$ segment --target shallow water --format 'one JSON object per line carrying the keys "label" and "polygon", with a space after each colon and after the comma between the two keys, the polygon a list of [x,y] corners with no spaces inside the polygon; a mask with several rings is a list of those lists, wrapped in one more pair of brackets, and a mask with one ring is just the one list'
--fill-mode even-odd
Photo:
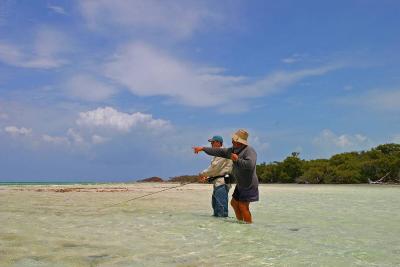
{"label": "shallow water", "polygon": [[105,209],[105,207],[148,193],[174,186],[173,184],[116,184],[110,185],[79,185],[80,189],[69,192],[54,192],[58,189],[73,188],[78,186],[0,186],[0,266],[188,266],[400,266],[400,186],[360,185],[260,185],[260,201],[250,205],[254,221],[252,225],[240,224],[233,218],[234,214],[230,208],[230,218],[218,219],[211,216],[210,199],[212,187],[208,185],[188,185]]}

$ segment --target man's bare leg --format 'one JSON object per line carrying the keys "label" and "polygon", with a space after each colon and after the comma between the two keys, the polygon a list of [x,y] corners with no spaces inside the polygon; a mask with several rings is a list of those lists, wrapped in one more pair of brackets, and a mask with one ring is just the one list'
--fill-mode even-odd
{"label": "man's bare leg", "polygon": [[234,210],[236,217],[239,221],[242,221],[243,219],[243,217],[240,210],[239,206],[239,202],[233,198],[232,198],[230,203]]}
{"label": "man's bare leg", "polygon": [[252,216],[250,212],[249,207],[250,202],[238,201],[238,207],[241,215],[243,219],[246,223],[252,223]]}

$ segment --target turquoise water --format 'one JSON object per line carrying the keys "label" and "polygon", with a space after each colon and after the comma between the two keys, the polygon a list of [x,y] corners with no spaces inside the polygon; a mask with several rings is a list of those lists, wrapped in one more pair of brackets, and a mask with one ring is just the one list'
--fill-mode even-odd
{"label": "turquoise water", "polygon": [[0,187],[0,222],[0,266],[207,266],[400,266],[400,186],[364,185],[261,185],[260,190],[260,201],[251,205],[254,221],[252,225],[238,224],[234,218],[220,219],[211,217],[210,202],[211,187],[207,185],[189,185],[109,208],[105,207],[151,192],[164,189],[175,185],[155,184],[88,185],[80,186],[80,192],[58,193],[53,188],[70,188],[74,186],[10,186]]}

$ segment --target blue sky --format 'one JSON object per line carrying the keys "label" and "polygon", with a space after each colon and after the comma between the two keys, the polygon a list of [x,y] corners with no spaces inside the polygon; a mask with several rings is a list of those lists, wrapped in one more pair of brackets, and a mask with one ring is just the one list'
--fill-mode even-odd
{"label": "blue sky", "polygon": [[400,142],[400,17],[400,3],[396,1],[204,1],[37,1],[29,4],[25,1],[0,0],[0,181],[124,181],[153,176],[168,177],[199,172],[207,166],[209,159],[206,155],[194,156],[191,150],[192,145],[207,145],[207,139],[214,134],[222,135],[229,146],[231,134],[238,128],[246,128],[250,134],[250,142],[258,153],[258,162],[282,160],[293,151],[300,152],[301,157],[306,159],[327,157],[340,152],[365,150],[382,143]]}

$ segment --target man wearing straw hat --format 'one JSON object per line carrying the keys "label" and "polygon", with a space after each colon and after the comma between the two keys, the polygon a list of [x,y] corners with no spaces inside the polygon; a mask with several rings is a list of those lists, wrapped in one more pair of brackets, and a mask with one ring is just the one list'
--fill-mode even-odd
{"label": "man wearing straw hat", "polygon": [[256,165],[257,155],[254,149],[248,145],[247,138],[248,140],[248,131],[241,129],[233,134],[232,141],[233,146],[230,148],[220,148],[198,147],[193,148],[196,154],[202,151],[211,156],[222,157],[230,159],[233,161],[233,167],[232,174],[236,180],[237,184],[232,195],[231,206],[233,207],[236,216],[239,221],[243,221],[247,223],[252,223],[252,217],[249,208],[250,202],[259,201],[258,182],[258,178],[256,174]]}
{"label": "man wearing straw hat", "polygon": [[[200,178],[200,182],[204,182],[208,180],[213,183],[212,205],[213,211],[213,216],[218,217],[228,217],[228,193],[231,186],[230,184],[226,184],[225,181],[224,176],[231,173],[232,169],[232,160],[224,158],[218,157],[213,157],[210,166],[199,174]],[[223,147],[223,138],[217,135],[208,140],[213,148],[219,148]],[[210,178],[214,178],[212,182]]]}

